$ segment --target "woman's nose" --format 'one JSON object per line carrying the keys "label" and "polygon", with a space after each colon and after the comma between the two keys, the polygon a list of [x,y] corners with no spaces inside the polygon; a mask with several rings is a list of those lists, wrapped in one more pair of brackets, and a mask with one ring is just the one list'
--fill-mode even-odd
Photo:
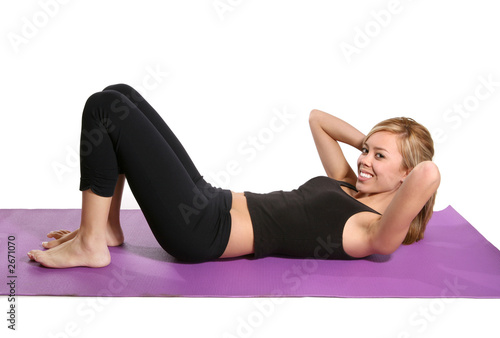
{"label": "woman's nose", "polygon": [[367,155],[363,156],[360,160],[360,164],[361,164],[366,167],[371,167],[371,157],[370,155]]}

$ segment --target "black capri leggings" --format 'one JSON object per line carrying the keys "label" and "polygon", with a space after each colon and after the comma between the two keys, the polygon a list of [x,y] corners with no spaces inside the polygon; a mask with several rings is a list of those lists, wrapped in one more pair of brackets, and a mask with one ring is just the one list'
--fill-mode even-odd
{"label": "black capri leggings", "polygon": [[161,117],[138,92],[128,85],[119,84],[110,86],[88,98],[83,111],[80,150],[80,162],[81,176],[79,189],[83,191],[90,188],[95,194],[106,197],[112,197],[119,174],[124,174],[133,193],[156,239],[163,249],[181,261],[196,262],[208,261],[221,257],[227,245],[231,229],[231,220],[230,211],[232,203],[231,191],[213,187],[200,174],[182,145]]}

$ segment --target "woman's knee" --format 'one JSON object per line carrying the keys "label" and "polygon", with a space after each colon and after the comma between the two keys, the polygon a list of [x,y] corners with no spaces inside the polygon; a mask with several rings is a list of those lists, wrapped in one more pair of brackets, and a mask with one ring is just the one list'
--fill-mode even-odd
{"label": "woman's knee", "polygon": [[83,112],[83,117],[90,115],[95,117],[96,112],[101,119],[104,115],[111,119],[114,116],[119,116],[117,117],[128,115],[134,106],[124,95],[116,91],[111,90],[107,91],[97,92],[93,94],[87,99]]}
{"label": "woman's knee", "polygon": [[133,102],[135,103],[143,101],[144,99],[134,88],[127,84],[119,83],[121,84],[115,84],[107,87],[102,91],[115,91],[120,93],[124,95]]}
{"label": "woman's knee", "polygon": [[118,83],[120,84],[116,84],[110,85],[103,89],[103,91],[116,91],[121,93],[125,95],[129,94],[133,89],[132,87],[128,85],[123,83]]}
{"label": "woman's knee", "polygon": [[90,107],[91,108],[106,108],[116,104],[115,101],[123,101],[122,96],[119,92],[113,91],[103,91],[101,92],[97,92],[89,96],[85,104],[86,108]]}

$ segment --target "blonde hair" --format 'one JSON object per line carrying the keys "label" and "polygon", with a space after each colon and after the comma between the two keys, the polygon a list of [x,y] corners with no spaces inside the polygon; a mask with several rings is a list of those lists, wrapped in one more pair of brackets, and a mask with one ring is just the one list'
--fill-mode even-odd
{"label": "blonde hair", "polygon": [[[398,148],[403,158],[402,165],[405,170],[411,170],[419,163],[423,161],[431,161],[434,154],[434,143],[432,137],[427,128],[410,118],[402,117],[398,117],[385,120],[377,124],[365,137],[365,141],[374,133],[383,131],[393,133],[399,136]],[[408,245],[423,239],[426,226],[433,213],[433,208],[437,192],[436,191],[427,202],[411,223],[407,234],[402,244]]]}

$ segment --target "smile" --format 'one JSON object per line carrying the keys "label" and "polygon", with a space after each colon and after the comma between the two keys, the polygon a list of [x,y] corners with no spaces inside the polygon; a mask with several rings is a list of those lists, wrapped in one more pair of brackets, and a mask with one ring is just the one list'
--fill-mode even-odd
{"label": "smile", "polygon": [[360,172],[359,176],[365,178],[371,178],[374,176],[372,175],[364,172]]}

